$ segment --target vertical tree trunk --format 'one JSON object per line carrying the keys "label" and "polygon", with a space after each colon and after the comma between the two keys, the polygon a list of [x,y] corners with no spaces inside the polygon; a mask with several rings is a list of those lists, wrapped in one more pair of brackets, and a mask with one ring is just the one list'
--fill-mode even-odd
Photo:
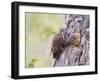
{"label": "vertical tree trunk", "polygon": [[[89,37],[89,15],[66,15],[65,18],[64,22],[65,22],[63,29],[66,31],[67,31],[68,35],[69,34],[73,33],[70,31],[73,29],[79,31],[80,35],[80,42],[78,46],[72,46],[71,44],[67,46],[66,47],[64,51],[62,52],[60,57],[58,58],[60,59],[55,59],[55,63],[54,66],[70,66],[85,65],[89,65],[89,60],[90,62],[89,57],[89,42],[90,44]],[[77,37],[76,39],[78,39]]]}

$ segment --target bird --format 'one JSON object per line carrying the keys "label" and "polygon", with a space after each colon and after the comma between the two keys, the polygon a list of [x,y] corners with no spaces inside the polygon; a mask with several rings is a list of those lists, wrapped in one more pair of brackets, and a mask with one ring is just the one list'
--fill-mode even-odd
{"label": "bird", "polygon": [[61,54],[64,50],[66,46],[65,37],[63,31],[62,30],[57,34],[53,37],[52,45],[51,50],[51,51],[53,54],[53,58],[58,59],[59,59],[59,58]]}
{"label": "bird", "polygon": [[80,33],[76,31],[75,30],[74,35],[72,39],[71,46],[74,47],[78,47],[80,44]]}

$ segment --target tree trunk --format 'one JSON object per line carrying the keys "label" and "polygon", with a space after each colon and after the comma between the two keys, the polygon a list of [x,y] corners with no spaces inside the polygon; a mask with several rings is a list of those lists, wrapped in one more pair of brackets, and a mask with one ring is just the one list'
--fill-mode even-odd
{"label": "tree trunk", "polygon": [[[80,42],[78,46],[72,46],[72,42],[70,45],[66,46],[65,50],[62,52],[59,58],[60,59],[55,59],[54,67],[59,66],[70,66],[85,65],[89,65],[90,62],[89,57],[89,47],[90,49],[89,45],[90,41],[89,40],[89,15],[65,15],[64,19],[65,17],[64,23],[65,21],[63,29],[69,34],[73,33],[72,32],[71,30],[73,29],[79,32],[80,34]],[[76,39],[78,39],[77,37]]]}

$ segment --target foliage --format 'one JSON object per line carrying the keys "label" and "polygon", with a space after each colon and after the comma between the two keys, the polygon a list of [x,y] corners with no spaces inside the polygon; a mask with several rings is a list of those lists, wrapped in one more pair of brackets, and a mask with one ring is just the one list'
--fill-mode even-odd
{"label": "foliage", "polygon": [[36,58],[33,58],[29,64],[29,68],[35,67],[34,66],[34,65],[37,60]]}

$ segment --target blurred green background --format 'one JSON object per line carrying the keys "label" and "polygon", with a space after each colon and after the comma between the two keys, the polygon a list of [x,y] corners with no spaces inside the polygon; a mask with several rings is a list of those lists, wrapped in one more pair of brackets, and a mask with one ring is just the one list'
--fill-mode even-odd
{"label": "blurred green background", "polygon": [[26,68],[41,67],[52,67],[54,63],[54,60],[51,53],[51,48],[53,36],[60,31],[60,29],[63,25],[63,19],[64,15],[59,14],[41,13],[36,13],[26,12],[25,15],[26,31],[25,29],[26,33],[25,37],[26,49],[25,47],[26,51],[26,58],[25,56],[26,60],[25,65]]}

